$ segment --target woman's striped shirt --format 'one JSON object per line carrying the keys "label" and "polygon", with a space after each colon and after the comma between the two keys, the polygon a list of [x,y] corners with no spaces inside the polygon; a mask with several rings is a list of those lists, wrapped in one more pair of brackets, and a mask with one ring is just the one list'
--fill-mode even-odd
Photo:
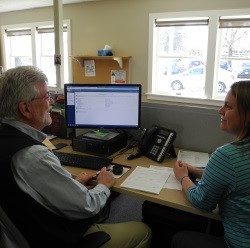
{"label": "woman's striped shirt", "polygon": [[213,211],[218,203],[222,221],[224,228],[224,235],[227,246],[235,248],[246,247],[250,248],[250,151],[249,144],[240,146],[231,144],[227,144],[217,149],[213,154],[212,154],[204,172],[201,180],[197,186],[194,186],[188,189],[188,199],[199,209],[207,211]]}

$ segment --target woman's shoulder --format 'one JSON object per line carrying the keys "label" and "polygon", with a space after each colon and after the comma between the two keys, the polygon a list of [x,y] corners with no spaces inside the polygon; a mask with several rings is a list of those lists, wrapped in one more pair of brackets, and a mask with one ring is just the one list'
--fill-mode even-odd
{"label": "woman's shoulder", "polygon": [[236,148],[236,146],[235,145],[231,143],[226,143],[228,144],[225,144],[217,148],[216,151],[225,152],[229,150],[235,150]]}
{"label": "woman's shoulder", "polygon": [[238,153],[242,153],[245,154],[248,149],[247,149],[246,145],[242,145],[234,143],[229,143],[225,144],[217,148],[214,153],[217,154],[222,154],[228,157],[231,157],[231,155],[237,156]]}

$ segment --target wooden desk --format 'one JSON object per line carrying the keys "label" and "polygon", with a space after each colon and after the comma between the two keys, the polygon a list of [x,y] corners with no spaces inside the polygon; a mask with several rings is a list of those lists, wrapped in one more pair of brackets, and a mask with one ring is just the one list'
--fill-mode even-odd
{"label": "wooden desk", "polygon": [[[185,195],[183,191],[178,190],[166,189],[162,189],[159,195],[143,192],[142,191],[127,189],[129,188],[120,187],[121,184],[133,170],[137,166],[142,166],[149,167],[150,165],[154,165],[172,167],[176,159],[165,159],[162,163],[158,163],[151,160],[143,156],[140,158],[132,160],[127,160],[127,156],[129,155],[129,150],[123,154],[119,155],[113,159],[114,162],[122,164],[131,166],[131,169],[120,178],[116,180],[115,184],[112,188],[112,190],[117,192],[127,194],[136,197],[163,205],[181,210],[213,219],[220,219],[219,214],[210,213],[206,213],[201,211],[196,208],[187,200]],[[64,142],[70,145],[61,149],[59,151],[64,152],[80,154],[82,153],[73,151],[71,145],[70,147],[71,140],[57,139],[52,139],[52,143],[56,144],[60,142]],[[76,175],[83,171],[89,171],[85,169],[67,166],[66,169],[72,174]]]}

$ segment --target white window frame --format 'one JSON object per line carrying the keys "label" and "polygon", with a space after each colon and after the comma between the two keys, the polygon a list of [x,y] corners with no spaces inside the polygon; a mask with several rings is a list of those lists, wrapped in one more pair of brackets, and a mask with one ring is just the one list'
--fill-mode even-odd
{"label": "white window frame", "polygon": [[[36,27],[39,27],[54,26],[54,22],[52,21],[46,21],[44,22],[23,23],[19,24],[7,25],[1,27],[1,37],[3,65],[4,70],[6,70],[7,66],[6,56],[5,49],[5,41],[7,37],[6,34],[5,30],[12,29],[20,29],[27,28],[31,29],[31,33],[32,33],[31,37],[32,51],[32,57],[33,65],[36,66],[36,53],[37,55],[36,46]],[[66,62],[62,57],[62,65],[60,66],[64,66],[63,62],[64,63],[68,63],[68,67],[69,81],[70,83],[72,80],[72,65],[70,57],[71,51],[71,23],[69,19],[65,20],[63,20],[63,25],[67,25],[67,33],[68,53],[68,59]],[[61,92],[64,87],[64,76],[63,74],[60,85],[58,85],[58,81],[56,87],[48,87],[49,90],[54,91],[59,91]],[[63,55],[63,50],[62,53]]]}
{"label": "white window frame", "polygon": [[[221,106],[224,99],[216,100],[212,99],[213,91],[213,83],[215,76],[216,71],[215,70],[218,66],[215,64],[217,60],[218,51],[219,43],[218,37],[219,27],[219,18],[222,16],[232,16],[232,17],[244,15],[250,17],[250,9],[229,9],[227,10],[219,10],[183,12],[176,12],[154,13],[149,14],[149,33],[148,56],[148,87],[146,95],[147,100],[160,101],[172,104],[182,105],[199,106],[204,107]],[[181,97],[156,94],[153,91],[152,85],[153,75],[154,68],[153,67],[154,63],[153,62],[155,51],[156,53],[154,44],[156,40],[156,37],[154,31],[155,24],[155,19],[184,19],[193,18],[196,17],[209,17],[208,32],[208,46],[207,50],[206,73],[206,77],[205,92],[206,98],[204,99]]]}

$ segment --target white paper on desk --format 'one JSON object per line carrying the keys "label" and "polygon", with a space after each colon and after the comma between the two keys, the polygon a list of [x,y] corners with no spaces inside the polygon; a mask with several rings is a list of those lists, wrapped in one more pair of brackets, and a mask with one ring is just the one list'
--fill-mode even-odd
{"label": "white paper on desk", "polygon": [[209,154],[207,153],[197,152],[185,150],[179,150],[177,158],[177,160],[179,160],[186,163],[191,164],[193,166],[199,167],[203,167],[206,166],[209,160]]}
{"label": "white paper on desk", "polygon": [[150,168],[152,168],[160,170],[165,170],[169,172],[170,174],[166,182],[163,187],[164,188],[171,189],[182,190],[182,187],[180,183],[176,178],[175,176],[172,168],[166,167],[155,166],[151,165]]}
{"label": "white paper on desk", "polygon": [[56,147],[52,144],[48,138],[44,138],[46,139],[42,141],[44,142],[42,142],[47,148],[51,150],[56,149]]}
{"label": "white paper on desk", "polygon": [[55,138],[57,138],[57,136],[51,134],[47,134],[47,139],[51,140]]}
{"label": "white paper on desk", "polygon": [[142,167],[138,165],[135,169],[126,179],[121,185],[121,187],[124,187],[143,191],[156,194],[159,194],[168,177],[170,173],[167,171],[160,171],[156,169]]}

